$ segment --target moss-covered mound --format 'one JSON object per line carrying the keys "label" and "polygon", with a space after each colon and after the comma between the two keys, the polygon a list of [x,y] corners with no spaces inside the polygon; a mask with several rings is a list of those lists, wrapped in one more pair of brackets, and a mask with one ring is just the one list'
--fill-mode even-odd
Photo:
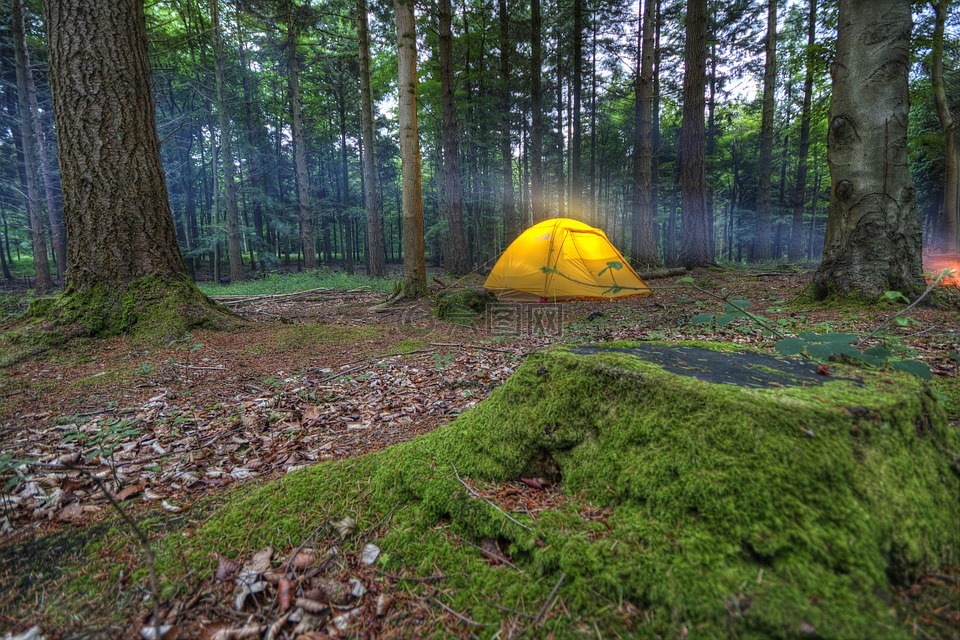
{"label": "moss-covered mound", "polygon": [[485,289],[475,289],[467,288],[440,292],[436,297],[434,314],[438,319],[465,324],[471,324],[477,321],[484,313],[488,305],[496,301],[495,295]]}
{"label": "moss-covered mound", "polygon": [[[209,570],[211,549],[243,556],[266,544],[292,549],[318,524],[350,515],[360,521],[359,547],[378,534],[383,571],[409,575],[445,573],[442,587],[451,607],[480,622],[496,623],[510,612],[524,611],[558,636],[633,634],[642,637],[749,638],[772,637],[876,638],[903,637],[888,599],[889,587],[924,569],[955,561],[960,542],[960,477],[958,440],[926,385],[912,376],[833,367],[841,377],[816,385],[752,389],[697,380],[624,353],[579,354],[558,350],[531,355],[510,380],[475,409],[430,434],[361,458],[319,465],[242,495],[226,506],[191,539],[166,540],[160,568],[169,575],[183,570],[181,552],[194,569]],[[475,488],[534,475],[559,481],[567,497],[561,506],[532,513],[505,514],[468,492],[456,475]],[[499,539],[514,567],[489,562],[477,548],[483,538]],[[562,575],[552,616],[543,605]]]}
{"label": "moss-covered mound", "polygon": [[0,367],[79,337],[106,337],[125,334],[164,341],[182,337],[189,330],[200,328],[227,328],[238,325],[240,320],[227,309],[215,303],[186,278],[149,276],[134,281],[123,287],[99,285],[77,290],[69,290],[57,297],[42,298],[32,302],[26,314],[0,332]]}

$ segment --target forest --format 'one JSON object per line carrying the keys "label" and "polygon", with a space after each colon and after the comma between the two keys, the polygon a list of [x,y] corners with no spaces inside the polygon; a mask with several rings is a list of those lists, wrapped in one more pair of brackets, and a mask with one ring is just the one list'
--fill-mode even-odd
{"label": "forest", "polygon": [[0,635],[5,640],[79,638],[324,640],[330,638],[851,638],[960,640],[960,14],[955,0],[392,0],[0,0]]}

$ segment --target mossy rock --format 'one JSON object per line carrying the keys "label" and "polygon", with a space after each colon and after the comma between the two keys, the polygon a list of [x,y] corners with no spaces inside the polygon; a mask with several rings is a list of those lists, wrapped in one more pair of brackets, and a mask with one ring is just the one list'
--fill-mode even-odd
{"label": "mossy rock", "polygon": [[[162,542],[158,563],[170,586],[188,569],[210,575],[212,551],[246,557],[259,547],[295,548],[317,525],[351,515],[360,523],[358,538],[345,545],[360,547],[380,531],[381,570],[425,577],[442,570],[448,605],[477,621],[498,625],[507,610],[538,611],[562,576],[558,596],[564,604],[543,620],[543,630],[561,638],[588,634],[676,637],[717,638],[906,638],[896,619],[890,586],[905,584],[921,571],[956,561],[960,540],[960,441],[926,383],[908,375],[831,365],[835,377],[791,375],[758,388],[704,381],[686,373],[672,373],[628,345],[584,354],[562,349],[533,354],[499,390],[454,422],[418,438],[363,457],[318,465],[236,496],[190,539],[171,537]],[[566,495],[565,506],[512,516],[522,527],[468,492],[456,475],[479,487],[535,475],[552,476]],[[517,568],[491,564],[476,547],[484,537],[499,539]],[[721,354],[731,369],[749,367],[756,355]]]}
{"label": "mossy rock", "polygon": [[436,296],[434,313],[438,319],[465,324],[470,324],[475,322],[483,315],[488,305],[496,301],[496,297],[489,291],[485,289],[474,289],[470,288],[451,291],[442,291]]}

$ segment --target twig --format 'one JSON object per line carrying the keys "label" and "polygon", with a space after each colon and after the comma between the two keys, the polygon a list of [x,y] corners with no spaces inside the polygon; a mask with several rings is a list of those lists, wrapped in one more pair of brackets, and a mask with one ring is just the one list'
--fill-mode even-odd
{"label": "twig", "polygon": [[449,347],[466,348],[482,350],[501,353],[514,353],[513,351],[480,345],[465,344],[457,343],[434,343],[432,342],[428,345],[438,347]]}
{"label": "twig", "polygon": [[726,304],[741,312],[763,328],[767,330],[777,337],[782,339],[786,336],[776,329],[764,321],[758,316],[750,312],[736,303],[735,301],[728,299],[732,292],[726,296],[722,296],[700,287],[695,284],[687,282],[686,286],[694,289]]}
{"label": "twig", "polygon": [[53,467],[59,470],[66,470],[79,472],[94,482],[103,493],[112,507],[130,528],[140,543],[142,547],[147,565],[149,585],[151,591],[154,627],[155,631],[159,632],[159,626],[161,622],[159,614],[159,592],[155,567],[155,559],[149,540],[144,532],[119,504],[108,490],[99,477],[85,469],[74,465],[52,465],[44,463],[35,463],[39,466],[47,468]]}
{"label": "twig", "polygon": [[430,599],[441,607],[445,611],[453,616],[462,622],[471,626],[487,626],[486,624],[473,620],[451,608],[438,599],[432,596],[429,596]]}
{"label": "twig", "polygon": [[536,618],[535,628],[539,628],[543,624],[544,618],[552,603],[556,594],[566,577],[566,573],[562,573],[560,577],[549,594],[547,599],[541,607]]}
{"label": "twig", "polygon": [[949,269],[945,269],[938,277],[931,282],[920,296],[906,307],[895,314],[889,317],[877,327],[869,334],[857,342],[854,346],[858,348],[868,340],[884,329],[897,318],[907,313],[919,304],[932,291],[937,287],[950,271]]}
{"label": "twig", "polygon": [[452,468],[458,481],[465,487],[472,496],[482,500],[502,514],[506,518],[513,523],[528,531],[532,531],[532,528],[520,522],[512,517],[491,501],[483,497],[474,489],[467,484],[460,476],[454,464],[450,463]]}
{"label": "twig", "polygon": [[174,367],[195,370],[224,370],[227,368],[222,365],[212,366],[200,366],[188,365],[176,363],[172,363]]}

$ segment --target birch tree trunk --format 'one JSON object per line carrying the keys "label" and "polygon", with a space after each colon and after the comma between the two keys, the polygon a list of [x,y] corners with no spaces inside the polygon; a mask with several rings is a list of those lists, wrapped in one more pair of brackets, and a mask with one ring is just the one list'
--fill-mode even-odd
{"label": "birch tree trunk", "polygon": [[439,0],[439,42],[442,115],[443,166],[444,180],[444,206],[448,227],[448,235],[444,263],[446,270],[455,275],[464,275],[470,271],[470,257],[465,228],[462,201],[462,188],[460,170],[452,52],[453,46],[451,0]]}
{"label": "birch tree trunk", "polygon": [[408,297],[419,297],[426,292],[421,171],[421,158],[418,133],[417,98],[418,87],[416,39],[413,0],[394,0],[398,49],[398,107],[401,159],[403,238],[404,295]]}
{"label": "birch tree trunk", "polygon": [[915,192],[908,166],[907,135],[909,105],[908,77],[912,21],[911,0],[840,0],[837,51],[832,71],[833,89],[830,107],[828,158],[831,177],[831,191],[823,260],[813,279],[815,297],[840,296],[875,298],[887,290],[914,291],[922,285],[921,265],[922,239]]}
{"label": "birch tree trunk", "polygon": [[369,276],[381,277],[386,275],[386,263],[382,206],[377,159],[371,82],[370,47],[368,21],[368,10],[366,0],[357,0],[360,86],[361,90],[361,134],[363,153],[363,169],[367,226],[367,259]]}

